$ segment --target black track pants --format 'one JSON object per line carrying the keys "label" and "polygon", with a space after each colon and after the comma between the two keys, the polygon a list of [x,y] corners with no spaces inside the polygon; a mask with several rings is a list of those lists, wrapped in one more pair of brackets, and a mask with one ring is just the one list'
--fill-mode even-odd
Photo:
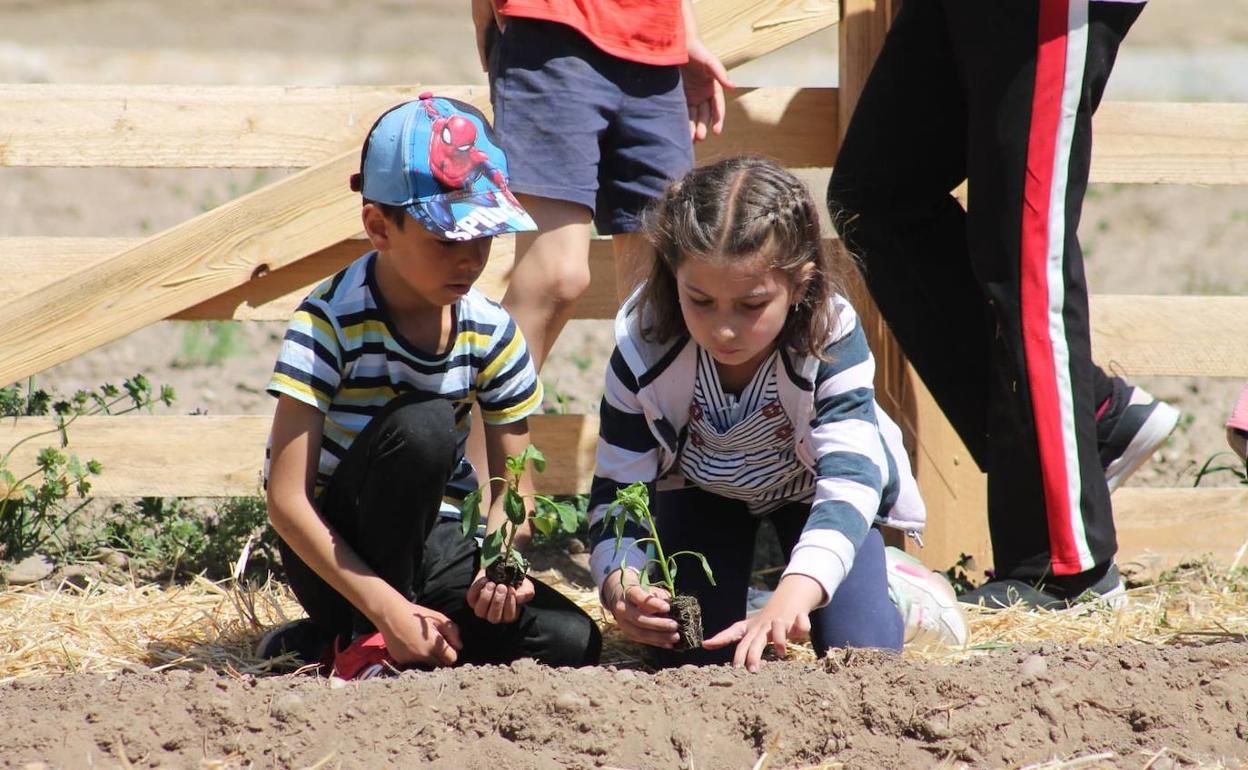
{"label": "black track pants", "polygon": [[[1117,549],[1110,500],[1096,446],[1095,411],[1110,393],[1109,379],[1091,360],[1086,286],[1077,232],[1091,152],[1091,118],[1100,100],[1120,42],[1142,8],[1140,3],[1078,0],[904,0],[854,113],[828,189],[830,212],[849,249],[859,257],[868,286],[906,354],[988,478],[989,523],[998,574],[1025,579],[1082,572],[1110,560]],[[949,193],[968,179],[967,211]]]}

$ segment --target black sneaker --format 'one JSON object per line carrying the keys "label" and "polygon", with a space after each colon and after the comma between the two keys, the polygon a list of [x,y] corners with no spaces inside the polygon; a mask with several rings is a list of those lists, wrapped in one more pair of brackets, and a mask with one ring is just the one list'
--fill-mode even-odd
{"label": "black sneaker", "polygon": [[256,657],[270,661],[270,670],[277,672],[293,672],[313,665],[318,669],[328,667],[333,662],[333,637],[307,618],[287,622],[269,629],[257,643],[255,651]]}
{"label": "black sneaker", "polygon": [[1108,488],[1111,493],[1121,486],[1161,445],[1177,425],[1180,414],[1178,410],[1166,403],[1155,398],[1141,387],[1128,385],[1120,378],[1115,377],[1110,403],[1097,418],[1097,440],[1101,464],[1105,471]]}
{"label": "black sneaker", "polygon": [[1127,599],[1125,586],[1117,565],[1111,562],[1106,566],[1093,569],[1076,575],[1056,577],[1050,576],[1033,582],[1010,578],[995,578],[958,597],[961,602],[997,609],[1021,604],[1028,609],[1064,609],[1077,604],[1101,602],[1114,609],[1124,606]]}

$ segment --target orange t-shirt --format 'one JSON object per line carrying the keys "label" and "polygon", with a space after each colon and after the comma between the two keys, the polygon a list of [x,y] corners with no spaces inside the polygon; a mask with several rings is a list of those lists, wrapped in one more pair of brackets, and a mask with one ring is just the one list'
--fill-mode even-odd
{"label": "orange t-shirt", "polygon": [[560,23],[573,27],[603,51],[626,60],[653,65],[674,65],[688,62],[681,0],[495,0],[499,13],[505,16],[538,19]]}

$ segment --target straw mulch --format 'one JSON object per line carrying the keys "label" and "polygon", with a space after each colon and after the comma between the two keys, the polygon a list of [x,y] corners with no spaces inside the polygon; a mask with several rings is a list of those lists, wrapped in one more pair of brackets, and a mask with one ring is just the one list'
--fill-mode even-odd
{"label": "straw mulch", "polygon": [[[254,658],[253,645],[266,628],[303,614],[286,587],[276,582],[249,588],[197,579],[184,586],[130,585],[90,582],[83,588],[67,582],[52,590],[26,587],[0,591],[0,684],[20,677],[181,667],[244,674],[266,673],[270,664]],[[906,650],[908,658],[947,664],[1016,644],[1046,642],[1085,645],[1128,643],[1169,644],[1195,640],[1248,640],[1248,570],[1225,571],[1204,564],[1180,571],[1173,579],[1132,589],[1126,607],[1118,610],[1087,606],[1060,611],[986,610],[967,608],[971,637],[966,649]],[[595,593],[564,582],[554,584],[601,623],[605,632],[604,664],[641,665],[637,647],[622,636],[597,605]],[[792,659],[814,659],[809,645],[790,647]]]}

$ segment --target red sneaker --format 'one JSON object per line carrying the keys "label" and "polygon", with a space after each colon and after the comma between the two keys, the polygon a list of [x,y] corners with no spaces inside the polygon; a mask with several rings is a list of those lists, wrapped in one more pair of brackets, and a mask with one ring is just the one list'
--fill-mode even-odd
{"label": "red sneaker", "polygon": [[359,680],[396,675],[399,670],[388,652],[383,637],[379,631],[357,638],[345,647],[335,650],[332,675],[343,680]]}

